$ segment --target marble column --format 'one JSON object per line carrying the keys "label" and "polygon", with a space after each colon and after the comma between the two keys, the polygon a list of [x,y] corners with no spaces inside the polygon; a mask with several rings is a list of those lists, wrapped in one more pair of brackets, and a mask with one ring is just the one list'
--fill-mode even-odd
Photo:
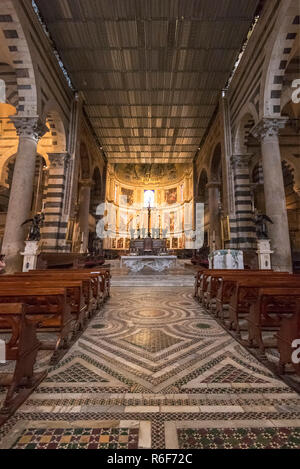
{"label": "marble column", "polygon": [[48,130],[45,124],[41,122],[40,117],[24,117],[14,116],[9,119],[14,123],[19,139],[19,144],[15,164],[10,196],[4,236],[2,248],[2,252],[6,255],[7,271],[9,273],[22,270],[22,257],[20,253],[24,248],[25,234],[28,227],[21,226],[24,221],[29,218],[31,208],[36,159],[37,144],[39,140]]}
{"label": "marble column", "polygon": [[68,221],[68,216],[64,214],[64,204],[66,192],[68,189],[66,186],[67,173],[70,160],[69,153],[63,152],[61,153],[48,153],[49,159],[49,164],[47,182],[47,190],[45,198],[45,220],[42,232],[43,232],[43,244],[42,248],[44,252],[57,252],[62,251],[64,252],[70,250],[70,245],[68,245],[66,240]]}
{"label": "marble column", "polygon": [[287,118],[263,118],[255,127],[251,132],[257,138],[261,140],[262,159],[264,176],[264,189],[265,195],[266,213],[274,223],[268,225],[269,229],[269,236],[271,240],[271,249],[275,252],[272,256],[272,269],[282,271],[292,271],[292,264],[288,220],[283,176],[278,133],[278,131],[286,125]]}
{"label": "marble column", "polygon": [[81,250],[86,253],[88,248],[89,232],[89,218],[90,202],[91,192],[92,180],[88,179],[85,179],[80,181],[79,207],[79,220],[80,230],[83,235]]}
{"label": "marble column", "polygon": [[235,227],[232,222],[231,231],[232,235],[231,244],[233,248],[244,249],[250,249],[256,247],[256,229],[254,224],[253,215],[252,197],[251,193],[250,184],[249,163],[253,155],[251,154],[238,154],[231,156],[231,162],[234,178],[235,211]]}
{"label": "marble column", "polygon": [[[210,181],[206,187],[208,191],[208,205],[209,213],[210,235],[210,249],[213,250],[213,248],[218,249],[222,249],[221,231],[221,227],[220,216],[219,209],[220,211],[219,204],[221,183],[214,181]],[[215,240],[215,246],[213,246],[213,237]]]}

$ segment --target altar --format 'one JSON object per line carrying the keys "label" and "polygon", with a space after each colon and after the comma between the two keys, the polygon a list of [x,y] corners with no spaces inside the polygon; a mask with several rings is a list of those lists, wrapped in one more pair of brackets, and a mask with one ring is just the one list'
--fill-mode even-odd
{"label": "altar", "polygon": [[122,268],[124,264],[131,272],[136,273],[142,271],[144,267],[148,267],[154,271],[158,272],[162,272],[169,269],[174,266],[176,266],[177,256],[171,255],[148,255],[136,256],[133,255],[129,256],[121,256],[120,267]]}

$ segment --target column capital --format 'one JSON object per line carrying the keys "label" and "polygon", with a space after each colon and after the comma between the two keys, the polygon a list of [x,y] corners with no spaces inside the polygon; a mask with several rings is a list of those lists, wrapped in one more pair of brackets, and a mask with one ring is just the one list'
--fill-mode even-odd
{"label": "column capital", "polygon": [[206,188],[209,189],[217,189],[221,188],[221,182],[214,180],[209,181],[206,185]]}
{"label": "column capital", "polygon": [[54,169],[64,168],[68,164],[70,160],[70,156],[68,153],[64,152],[62,153],[48,153],[48,154],[50,165],[51,168]]}
{"label": "column capital", "polygon": [[93,183],[94,183],[92,179],[81,179],[79,182],[80,186],[83,187],[92,187]]}
{"label": "column capital", "polygon": [[286,124],[289,119],[288,117],[282,117],[274,118],[264,117],[255,127],[251,129],[252,135],[259,140],[272,140],[277,137],[280,129],[285,127]]}
{"label": "column capital", "polygon": [[232,168],[247,169],[249,168],[249,163],[251,159],[253,156],[254,155],[250,153],[247,153],[243,154],[235,154],[231,156],[230,160]]}
{"label": "column capital", "polygon": [[31,138],[37,143],[49,130],[45,123],[37,116],[30,117],[22,116],[10,116],[10,120],[14,125],[16,129],[17,135],[21,138]]}

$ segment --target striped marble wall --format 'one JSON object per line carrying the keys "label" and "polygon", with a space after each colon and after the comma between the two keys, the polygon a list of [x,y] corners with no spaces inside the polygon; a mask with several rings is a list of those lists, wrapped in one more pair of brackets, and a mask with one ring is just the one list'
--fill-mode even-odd
{"label": "striped marble wall", "polygon": [[231,164],[234,176],[235,211],[235,217],[231,217],[230,221],[231,227],[231,241],[230,243],[232,248],[247,249],[255,248],[256,242],[256,232],[253,215],[252,206],[252,199],[250,187],[249,161],[252,155],[250,154],[245,154],[241,155],[233,155],[231,159]]}
{"label": "striped marble wall", "polygon": [[66,240],[68,222],[66,217],[63,212],[66,187],[66,182],[69,160],[69,155],[66,153],[54,153],[49,155],[50,164],[48,171],[47,182],[45,188],[45,197],[44,206],[45,220],[43,230],[43,251],[68,251],[69,249]]}

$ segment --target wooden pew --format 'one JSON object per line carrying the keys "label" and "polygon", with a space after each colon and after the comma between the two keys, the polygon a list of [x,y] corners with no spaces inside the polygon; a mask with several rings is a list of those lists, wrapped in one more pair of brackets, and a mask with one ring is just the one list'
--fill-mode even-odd
{"label": "wooden pew", "polygon": [[214,269],[208,270],[206,269],[200,273],[198,281],[198,288],[196,293],[196,297],[197,297],[200,303],[202,303],[204,299],[205,294],[208,288],[209,282],[209,280],[212,274],[216,274],[220,273],[221,274],[225,272],[227,273],[234,272],[242,272],[245,270],[232,270],[222,269],[218,270]]}
{"label": "wooden pew", "polygon": [[200,286],[201,282],[202,275],[205,270],[208,270],[206,269],[200,269],[202,270],[198,270],[195,275],[194,292],[194,297],[197,298],[198,296],[198,290]]}
{"label": "wooden pew", "polygon": [[68,302],[71,306],[71,311],[74,316],[74,333],[78,330],[82,330],[88,318],[89,296],[85,296],[83,292],[83,281],[80,280],[56,279],[51,276],[46,278],[42,277],[37,278],[36,274],[32,276],[29,274],[23,275],[14,274],[16,275],[6,275],[0,278],[0,286],[5,283],[12,284],[19,284],[22,286],[32,286],[45,288],[50,287],[62,287],[66,288]]}
{"label": "wooden pew", "polygon": [[249,334],[248,341],[250,346],[257,345],[263,355],[265,351],[265,346],[262,334],[263,330],[272,330],[280,328],[282,319],[286,316],[293,315],[299,315],[300,311],[299,307],[300,303],[300,284],[299,287],[286,287],[282,288],[278,287],[268,288],[259,288],[257,300],[250,306],[250,311],[247,317]]}
{"label": "wooden pew", "polygon": [[280,356],[279,361],[279,373],[284,375],[286,364],[292,364],[297,374],[300,375],[300,363],[296,363],[292,361],[292,355],[295,350],[292,346],[293,341],[300,338],[300,301],[296,312],[289,317],[286,316],[282,317],[281,321],[280,328],[276,336],[277,340],[277,345],[279,352]]}
{"label": "wooden pew", "polygon": [[[279,276],[264,277],[266,278],[260,277],[249,279],[240,279],[234,283],[232,282],[231,296],[229,291],[228,296],[230,296],[229,303],[229,328],[236,330],[238,336],[240,336],[240,328],[239,319],[246,316],[249,312],[249,309],[252,303],[257,299],[259,288],[262,287],[270,288],[275,287],[293,287],[297,288],[300,284],[300,278],[295,278],[293,275]],[[230,290],[229,286],[227,290]]]}
{"label": "wooden pew", "polygon": [[39,254],[37,261],[37,265],[38,269],[70,269],[74,267],[78,267],[79,264],[83,262],[86,257],[86,254],[80,253],[48,252],[43,252]]}
{"label": "wooden pew", "polygon": [[37,338],[36,331],[37,323],[32,322],[27,314],[26,305],[19,303],[2,303],[0,306],[0,328],[9,332],[10,340],[6,342],[5,349],[5,360],[10,361],[16,361],[15,370],[11,376],[4,376],[0,375],[0,385],[8,387],[7,393],[4,402],[0,411],[0,426],[6,421],[27,398],[46,376],[48,371],[34,373],[34,366],[41,344]]}
{"label": "wooden pew", "polygon": [[0,283],[0,304],[5,303],[22,303],[26,305],[26,313],[31,320],[38,324],[38,332],[56,332],[57,338],[55,343],[43,341],[41,348],[48,350],[54,350],[52,364],[56,361],[57,356],[56,352],[62,349],[67,349],[70,344],[71,338],[73,334],[73,326],[74,320],[71,310],[71,306],[68,302],[66,288],[60,287],[52,287],[28,286],[16,284]]}
{"label": "wooden pew", "polygon": [[34,270],[27,273],[19,273],[18,276],[26,278],[27,277],[35,277],[38,279],[51,279],[59,281],[67,280],[78,281],[82,281],[83,293],[86,299],[88,297],[88,311],[90,316],[97,308],[99,303],[101,303],[101,298],[99,278],[98,274],[83,273],[79,273],[75,271],[69,270],[64,271],[60,270],[56,271],[46,271],[44,270],[40,271]]}
{"label": "wooden pew", "polygon": [[99,283],[98,289],[100,289],[101,295],[101,299],[100,297],[101,302],[110,296],[110,281],[111,277],[110,268],[105,266],[100,268],[94,269],[83,269],[61,270],[57,270],[51,269],[51,271],[39,270],[29,271],[33,274],[38,274],[42,273],[46,275],[46,273],[49,274],[49,273],[66,274],[76,277],[75,273],[89,275],[90,273],[91,278],[96,278],[97,275]]}
{"label": "wooden pew", "polygon": [[262,275],[268,275],[272,271],[250,270],[246,270],[242,269],[238,270],[237,269],[231,270],[227,270],[224,269],[220,270],[213,270],[205,272],[202,276],[203,280],[200,289],[200,293],[201,297],[200,301],[205,305],[203,306],[209,307],[210,301],[216,297],[219,286],[219,279],[230,276],[236,278],[243,276],[251,277],[258,274],[262,273]]}
{"label": "wooden pew", "polygon": [[105,267],[105,265],[100,267],[88,269],[87,268],[83,269],[73,269],[72,272],[98,274],[100,278],[103,283],[101,286],[101,290],[103,293],[103,299],[106,300],[110,295],[111,277],[110,266]]}
{"label": "wooden pew", "polygon": [[260,276],[264,276],[263,277],[271,275],[271,271],[255,271],[257,270],[250,271],[244,270],[237,273],[233,272],[218,274],[212,274],[210,278],[210,282],[208,283],[206,292],[205,293],[203,302],[205,307],[211,310],[212,308],[212,304],[213,300],[217,301],[216,300],[217,295],[221,284],[223,284],[230,280],[244,277],[249,278]]}
{"label": "wooden pew", "polygon": [[270,280],[273,278],[289,278],[292,276],[287,272],[277,272],[262,270],[260,271],[251,271],[251,274],[245,271],[240,274],[236,274],[232,273],[228,274],[223,274],[218,276],[214,276],[212,283],[213,287],[212,288],[213,293],[211,294],[212,298],[216,298],[216,305],[215,312],[216,316],[223,316],[223,310],[226,305],[229,305],[230,301],[235,290],[236,285],[242,283],[247,284],[247,282],[257,281],[257,279],[263,279]]}

